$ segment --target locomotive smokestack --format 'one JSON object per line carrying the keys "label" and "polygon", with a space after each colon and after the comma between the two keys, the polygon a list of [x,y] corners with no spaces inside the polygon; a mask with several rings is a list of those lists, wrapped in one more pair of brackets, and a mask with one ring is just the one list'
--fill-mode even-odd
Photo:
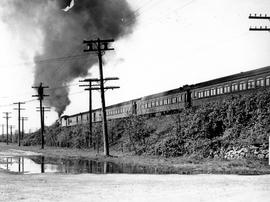
{"label": "locomotive smokestack", "polygon": [[17,21],[25,24],[24,29],[29,28],[35,30],[41,34],[43,40],[42,45],[39,51],[35,56],[35,71],[34,86],[41,82],[50,87],[46,92],[49,96],[45,101],[47,105],[54,107],[60,116],[70,102],[68,95],[69,91],[68,84],[76,78],[82,76],[87,76],[89,68],[94,65],[97,61],[96,57],[81,57],[77,58],[71,57],[64,60],[55,60],[48,62],[37,62],[44,59],[82,54],[83,50],[82,40],[92,38],[113,38],[116,40],[130,33],[135,22],[135,17],[126,0],[9,0],[7,4],[13,8],[6,20],[11,24]]}

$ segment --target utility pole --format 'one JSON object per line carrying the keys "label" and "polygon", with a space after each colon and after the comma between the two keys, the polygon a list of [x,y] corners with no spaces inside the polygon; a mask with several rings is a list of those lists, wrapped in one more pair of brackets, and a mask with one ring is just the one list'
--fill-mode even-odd
{"label": "utility pole", "polygon": [[5,118],[6,120],[6,142],[7,146],[9,141],[8,140],[8,119],[12,117],[9,117],[10,112],[3,112],[6,116],[2,118]]}
{"label": "utility pole", "polygon": [[102,112],[103,132],[104,151],[104,155],[107,156],[111,155],[109,153],[108,134],[107,123],[106,114],[104,88],[103,68],[102,65],[102,55],[104,55],[106,51],[114,50],[113,48],[109,48],[109,43],[114,42],[114,39],[108,39],[102,40],[98,38],[97,40],[89,40],[91,41],[84,40],[83,43],[87,45],[87,49],[83,51],[86,52],[93,52],[97,53],[99,61],[100,84],[101,96]]}
{"label": "utility pole", "polygon": [[21,117],[22,125],[22,139],[24,139],[24,133],[25,135],[24,130],[24,121],[27,121],[28,119],[28,117]]}
{"label": "utility pole", "polygon": [[[118,86],[107,86],[103,88],[105,89],[103,90],[107,90],[109,89],[114,90],[112,89],[121,88]],[[117,80],[120,78],[114,77],[110,77],[108,78],[104,78],[104,82],[108,81],[109,80]],[[99,87],[93,87],[91,88],[87,88],[84,90],[90,90],[88,91],[97,90],[101,90],[101,88]],[[99,137],[96,137],[97,153],[99,153]],[[106,118],[105,121],[106,122],[107,122]]]}
{"label": "utility pole", "polygon": [[[42,82],[41,82],[39,86],[35,86],[31,87],[37,89],[38,93],[38,95],[32,95],[32,97],[38,97],[38,99],[40,102],[40,109],[43,109],[42,102],[45,96],[49,96],[50,95],[45,95],[44,92],[44,88],[49,88],[49,86],[44,86],[43,87]],[[40,114],[41,126],[41,149],[44,149],[44,125],[43,114],[43,110],[40,110]]]}
{"label": "utility pole", "polygon": [[[95,90],[101,90],[100,85],[101,84],[91,84],[94,82],[100,83],[100,79],[96,79],[96,78],[94,79],[86,79],[79,82],[87,82],[90,84],[86,85],[78,85],[81,87],[89,87],[84,89],[84,90],[89,91],[89,114],[91,118],[89,121],[89,125],[91,137],[92,138],[92,97],[92,91]],[[120,78],[114,77],[108,77],[110,78],[105,78],[103,79],[104,83],[109,80],[117,80]],[[108,87],[104,87],[103,86],[104,90],[110,89],[112,89],[121,88],[117,86],[109,86]],[[99,153],[99,147],[98,138],[96,138],[97,149],[97,153]],[[92,139],[90,140],[92,141]]]}
{"label": "utility pole", "polygon": [[42,110],[40,110],[40,107],[36,107],[36,111],[38,112],[42,112],[42,127],[44,131],[45,127],[45,112],[50,112],[50,107],[42,107]]}
{"label": "utility pole", "polygon": [[13,134],[12,130],[14,127],[15,126],[10,125],[10,140],[12,144],[13,140],[13,136],[12,138]]}
{"label": "utility pole", "polygon": [[96,79],[88,79],[78,81],[80,82],[88,82],[88,85],[78,85],[81,87],[88,87],[90,88],[89,93],[89,132],[88,143],[88,147],[91,148],[92,142],[92,89],[91,91],[92,86],[97,86],[97,84],[93,84],[93,82],[97,82],[99,80],[95,78]]}
{"label": "utility pole", "polygon": [[18,102],[13,104],[18,104],[18,108],[15,108],[15,110],[18,110],[18,143],[19,147],[21,144],[21,140],[20,125],[20,118],[21,120],[20,114],[21,110],[25,110],[22,108],[21,109],[21,105],[26,103],[23,102]]}
{"label": "utility pole", "polygon": [[[265,13],[264,17],[262,14],[258,15],[257,14],[251,15],[250,13],[249,18],[250,19],[255,19],[259,20],[257,19],[266,20],[270,20],[270,16],[267,16]],[[249,30],[252,31],[266,31],[270,32],[270,27],[264,26],[266,27],[259,26],[261,27],[256,27],[257,26],[253,27],[250,27]]]}

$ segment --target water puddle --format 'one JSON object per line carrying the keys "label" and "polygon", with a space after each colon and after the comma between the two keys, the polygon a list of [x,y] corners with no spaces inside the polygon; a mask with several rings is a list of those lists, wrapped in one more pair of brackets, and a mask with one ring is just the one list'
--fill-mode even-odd
{"label": "water puddle", "polygon": [[89,173],[99,174],[114,173],[125,173],[132,174],[130,173],[143,174],[157,174],[176,173],[171,170],[150,167],[146,166],[126,164],[118,164],[111,162],[100,162],[95,160],[81,159],[67,159],[50,157],[38,156],[30,156],[25,157],[21,156],[22,157],[0,157],[0,171],[3,170],[10,173],[21,174],[27,174],[50,173],[68,173],[72,174]]}

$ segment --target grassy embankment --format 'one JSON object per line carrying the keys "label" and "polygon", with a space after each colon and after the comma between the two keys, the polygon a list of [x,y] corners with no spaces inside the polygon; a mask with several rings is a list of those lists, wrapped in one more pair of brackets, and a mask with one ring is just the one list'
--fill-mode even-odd
{"label": "grassy embankment", "polygon": [[[109,126],[111,154],[119,158],[110,158],[111,161],[118,161],[130,163],[137,163],[158,166],[171,166],[178,169],[189,168],[192,170],[204,172],[214,172],[223,171],[226,173],[269,173],[270,169],[268,165],[268,139],[270,128],[270,97],[269,90],[248,95],[230,97],[221,102],[213,103],[194,109],[186,109],[177,114],[150,118],[142,117],[133,117],[123,120],[117,120],[110,122]],[[88,128],[84,125],[70,128],[60,128],[56,124],[46,129],[46,149],[41,152],[46,155],[77,156],[103,159],[106,158],[95,154],[95,151],[86,149],[87,147]],[[35,151],[39,151],[38,147],[29,146],[40,144],[40,136],[36,133],[26,135],[23,144],[28,146],[22,149]],[[94,125],[94,139],[99,138],[100,148],[102,144],[101,129],[99,124]]]}

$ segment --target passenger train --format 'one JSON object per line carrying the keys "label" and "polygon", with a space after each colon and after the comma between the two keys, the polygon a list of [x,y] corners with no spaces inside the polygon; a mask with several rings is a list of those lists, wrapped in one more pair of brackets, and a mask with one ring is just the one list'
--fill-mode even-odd
{"label": "passenger train", "polygon": [[[107,120],[123,118],[132,115],[154,115],[159,114],[159,115],[171,113],[178,111],[184,108],[202,105],[202,104],[213,101],[222,100],[230,94],[241,94],[250,92],[256,90],[261,90],[270,87],[270,66],[261,68],[224,77],[192,85],[186,85],[182,87],[167,91],[120,103],[106,107]],[[68,116],[66,115],[62,116],[60,120],[62,126],[72,126],[89,122],[89,111]],[[101,121],[101,109],[94,109],[92,112],[92,121],[97,122]]]}

